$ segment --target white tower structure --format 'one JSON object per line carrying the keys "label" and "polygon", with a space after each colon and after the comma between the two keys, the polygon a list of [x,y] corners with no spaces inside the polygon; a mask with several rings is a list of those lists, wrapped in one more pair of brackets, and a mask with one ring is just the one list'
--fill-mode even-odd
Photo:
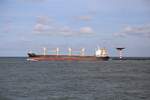
{"label": "white tower structure", "polygon": [[119,57],[121,60],[122,56],[122,50],[126,48],[115,48],[118,50],[119,54]]}
{"label": "white tower structure", "polygon": [[98,48],[95,52],[96,57],[101,57],[101,53],[102,53],[101,49]]}
{"label": "white tower structure", "polygon": [[72,48],[68,48],[69,54],[70,57],[72,54]]}
{"label": "white tower structure", "polygon": [[59,48],[56,48],[56,54],[58,57],[59,53]]}
{"label": "white tower structure", "polygon": [[81,51],[81,56],[84,56],[85,54],[85,48],[82,48]]}
{"label": "white tower structure", "polygon": [[44,47],[43,50],[43,54],[45,57],[47,50],[48,49]]}

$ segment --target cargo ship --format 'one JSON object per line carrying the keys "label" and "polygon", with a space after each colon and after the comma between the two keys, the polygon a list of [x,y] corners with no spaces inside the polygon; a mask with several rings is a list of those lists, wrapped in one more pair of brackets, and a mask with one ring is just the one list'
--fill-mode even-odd
{"label": "cargo ship", "polygon": [[39,54],[39,55],[35,53],[32,53],[31,50],[28,54],[28,59],[26,60],[35,61],[105,61],[109,60],[109,55],[108,57],[107,49],[105,48],[99,48],[95,49],[95,54],[93,56],[87,55],[85,55],[85,49],[83,48],[79,51],[77,51],[81,54],[77,55],[72,54],[72,50],[73,52],[72,48],[68,48],[68,53],[67,55],[63,55],[59,54],[59,50],[60,52],[59,48],[57,48],[52,52],[55,52],[55,54],[50,54],[52,55],[47,54],[47,48],[43,48],[43,52],[44,50],[43,54]]}

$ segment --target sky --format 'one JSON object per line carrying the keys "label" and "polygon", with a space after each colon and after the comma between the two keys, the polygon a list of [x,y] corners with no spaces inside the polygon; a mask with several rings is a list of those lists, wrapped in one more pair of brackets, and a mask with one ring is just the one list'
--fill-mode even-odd
{"label": "sky", "polygon": [[54,54],[53,49],[59,47],[62,54],[66,54],[69,47],[73,48],[73,52],[77,54],[82,47],[86,49],[85,55],[93,55],[96,47],[104,47],[108,49],[108,54],[111,56],[118,56],[118,51],[114,48],[119,47],[125,47],[125,50],[123,52],[123,56],[150,57],[150,0],[0,0],[0,52],[0,56],[27,56],[27,52],[31,50],[36,53],[42,53],[42,48],[45,47],[48,49],[48,54]]}

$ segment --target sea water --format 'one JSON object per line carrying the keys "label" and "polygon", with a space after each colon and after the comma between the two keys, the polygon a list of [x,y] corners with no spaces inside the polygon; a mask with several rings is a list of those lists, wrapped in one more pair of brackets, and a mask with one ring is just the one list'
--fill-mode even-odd
{"label": "sea water", "polygon": [[26,58],[0,58],[0,100],[150,100],[150,60],[126,60],[120,61],[121,60],[98,61],[90,61],[92,62],[86,61],[46,61],[38,62],[26,61]]}

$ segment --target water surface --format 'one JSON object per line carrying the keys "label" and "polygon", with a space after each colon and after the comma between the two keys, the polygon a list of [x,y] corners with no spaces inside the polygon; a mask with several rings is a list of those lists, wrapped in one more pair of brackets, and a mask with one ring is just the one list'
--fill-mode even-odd
{"label": "water surface", "polygon": [[115,60],[95,62],[81,61],[80,62],[74,61],[62,61],[40,62],[34,62],[26,61],[26,58],[0,58],[0,100],[150,100],[150,60],[125,60],[123,61]]}

